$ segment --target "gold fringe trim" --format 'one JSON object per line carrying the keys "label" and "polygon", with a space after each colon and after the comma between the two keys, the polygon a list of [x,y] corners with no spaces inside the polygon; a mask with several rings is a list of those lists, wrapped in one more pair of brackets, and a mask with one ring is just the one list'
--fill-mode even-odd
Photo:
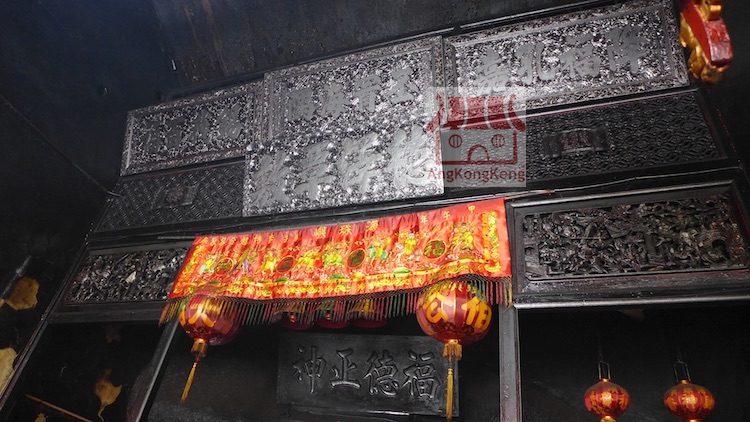
{"label": "gold fringe trim", "polygon": [[[369,295],[332,297],[316,299],[296,299],[265,301],[252,300],[229,296],[215,296],[208,293],[197,293],[209,295],[212,306],[218,306],[221,313],[245,325],[271,324],[286,318],[291,321],[306,324],[323,319],[334,322],[347,321],[356,319],[379,320],[394,318],[416,313],[419,298],[422,292],[433,287],[429,286],[419,290],[399,291]],[[509,307],[512,305],[512,289],[510,278],[490,279],[473,275],[467,275],[455,278],[471,285],[487,304]],[[193,296],[169,299],[161,314],[160,324],[164,324],[176,317]]]}
{"label": "gold fringe trim", "polygon": [[456,340],[450,340],[444,345],[444,349],[443,356],[449,359],[450,362],[453,362],[454,358],[457,361],[462,358],[462,345]]}
{"label": "gold fringe trim", "polygon": [[447,380],[446,403],[446,417],[447,421],[451,421],[453,414],[453,403],[454,395],[453,391],[454,385],[454,370],[452,367],[448,369]]}
{"label": "gold fringe trim", "polygon": [[185,403],[188,397],[191,387],[193,383],[195,374],[197,367],[198,361],[194,361],[187,380],[186,384],[184,388],[181,396],[180,403]]}

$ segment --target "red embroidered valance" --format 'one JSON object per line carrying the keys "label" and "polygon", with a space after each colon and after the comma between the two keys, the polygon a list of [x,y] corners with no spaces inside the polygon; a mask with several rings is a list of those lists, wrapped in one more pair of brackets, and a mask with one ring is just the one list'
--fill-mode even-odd
{"label": "red embroidered valance", "polygon": [[445,278],[464,278],[481,287],[490,302],[495,302],[500,294],[501,282],[511,275],[509,249],[504,202],[503,198],[452,206],[434,210],[346,224],[267,232],[206,236],[196,238],[175,281],[162,320],[172,317],[186,299],[196,294],[207,294],[227,299],[227,306],[242,314],[246,324],[271,320],[291,303],[300,304],[310,313],[323,304],[328,311],[335,310],[337,319],[345,318],[346,305],[364,299],[373,299],[386,316],[413,311],[413,302],[421,289]]}

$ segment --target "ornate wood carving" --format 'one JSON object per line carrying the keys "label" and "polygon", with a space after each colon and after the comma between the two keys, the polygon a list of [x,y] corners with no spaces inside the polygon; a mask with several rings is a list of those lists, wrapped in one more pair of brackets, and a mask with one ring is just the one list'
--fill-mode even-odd
{"label": "ornate wood carving", "polygon": [[490,91],[502,94],[519,90],[523,91],[528,109],[638,93],[686,85],[688,81],[684,61],[677,40],[677,30],[670,1],[637,0],[603,8],[494,28],[446,38],[446,80],[454,95],[486,95]]}
{"label": "ornate wood carving", "polygon": [[686,163],[722,159],[724,155],[715,142],[693,93],[684,93],[675,95],[631,101],[588,109],[527,118],[526,148],[527,154],[527,178],[532,182],[566,177],[650,168]]}
{"label": "ornate wood carving", "polygon": [[257,138],[257,123],[260,111],[260,89],[263,83],[256,82],[218,90],[198,96],[174,101],[131,111],[128,116],[128,124],[122,160],[121,174],[126,175],[243,156],[246,145]]}
{"label": "ornate wood carving", "polygon": [[440,104],[436,97],[442,86],[442,38],[429,37],[270,72],[265,75],[265,107],[260,144],[248,146],[246,172],[244,216],[254,216],[437,195],[443,193],[443,181],[433,176],[439,173],[436,139],[429,126],[439,111]]}
{"label": "ornate wood carving", "polygon": [[699,197],[621,204],[606,207],[591,207],[530,214],[523,217],[524,276],[529,281],[549,281],[588,277],[630,275],[685,271],[722,270],[747,268],[747,246],[731,208],[731,201],[728,195],[712,195]]}
{"label": "ornate wood carving", "polygon": [[89,304],[119,302],[136,302],[165,300],[177,272],[187,252],[187,247],[168,248],[123,252],[92,254],[87,257],[71,283],[65,299],[66,304]]}

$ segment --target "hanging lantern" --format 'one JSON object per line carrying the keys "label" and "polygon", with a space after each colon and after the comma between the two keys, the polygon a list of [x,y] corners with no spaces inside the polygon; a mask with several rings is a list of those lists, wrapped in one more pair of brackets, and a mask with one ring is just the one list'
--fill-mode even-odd
{"label": "hanging lantern", "polygon": [[630,399],[629,393],[621,386],[604,378],[597,383],[587,389],[584,396],[584,403],[587,410],[601,417],[601,422],[615,422],[617,417],[626,411],[629,405]]}
{"label": "hanging lantern", "polygon": [[600,349],[600,356],[598,364],[598,372],[600,381],[588,388],[584,394],[584,404],[588,411],[595,414],[601,418],[600,422],[615,422],[617,417],[626,411],[630,402],[630,397],[628,392],[621,386],[610,381],[611,377],[610,368],[608,363],[602,360],[601,346]]}
{"label": "hanging lantern", "polygon": [[664,396],[664,404],[671,413],[686,422],[700,422],[712,411],[715,406],[715,401],[711,392],[704,387],[691,383],[689,374],[686,363],[679,361],[675,365],[675,373],[679,365],[682,368],[683,376],[678,376],[679,382],[667,391]]}
{"label": "hanging lantern", "polygon": [[478,289],[466,282],[449,279],[437,283],[426,290],[421,294],[417,303],[416,316],[420,326],[425,333],[444,343],[444,356],[449,363],[446,398],[446,417],[449,422],[452,418],[453,402],[453,380],[456,362],[462,358],[462,345],[468,345],[484,338],[488,331],[492,315],[492,309],[486,302]]}
{"label": "hanging lantern", "polygon": [[205,355],[209,345],[222,345],[232,340],[237,334],[239,330],[238,311],[234,306],[219,298],[203,294],[196,294],[188,300],[179,313],[179,322],[185,331],[194,341],[191,351],[195,358],[180,401],[185,402],[189,393],[194,377],[198,363]]}
{"label": "hanging lantern", "polygon": [[715,401],[711,392],[704,387],[691,383],[687,380],[681,380],[678,384],[666,391],[664,398],[664,403],[670,412],[681,419],[685,422],[700,422],[712,411],[715,405]]}

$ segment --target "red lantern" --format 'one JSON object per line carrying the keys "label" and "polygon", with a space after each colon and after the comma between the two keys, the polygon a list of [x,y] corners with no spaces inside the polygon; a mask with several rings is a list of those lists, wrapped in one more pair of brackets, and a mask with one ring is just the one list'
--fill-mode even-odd
{"label": "red lantern", "polygon": [[237,335],[240,325],[237,320],[237,310],[223,299],[201,294],[196,294],[187,301],[179,313],[179,322],[185,331],[194,341],[191,351],[195,358],[194,362],[181,398],[181,402],[185,402],[189,393],[194,377],[198,362],[205,356],[208,345],[221,345],[230,341]]}
{"label": "red lantern", "polygon": [[448,279],[440,282],[430,287],[422,293],[417,304],[416,315],[420,326],[425,333],[444,343],[444,355],[449,361],[446,404],[446,417],[450,422],[452,418],[454,365],[462,357],[462,346],[473,343],[484,338],[488,331],[491,322],[492,312],[491,308],[483,298],[478,289],[466,282]]}
{"label": "red lantern", "polygon": [[320,327],[331,329],[339,329],[347,327],[349,324],[349,322],[345,320],[335,320],[331,318],[322,318],[315,321],[315,325],[322,326]]}
{"label": "red lantern", "polygon": [[712,411],[715,405],[715,401],[711,392],[704,387],[692,383],[683,378],[678,384],[666,391],[664,398],[664,404],[670,412],[681,419],[685,422],[700,422]]}
{"label": "red lantern", "polygon": [[615,422],[617,417],[626,411],[629,405],[630,401],[629,393],[621,386],[612,382],[606,378],[602,378],[599,382],[588,388],[584,396],[584,402],[586,409],[602,418],[600,422]]}

